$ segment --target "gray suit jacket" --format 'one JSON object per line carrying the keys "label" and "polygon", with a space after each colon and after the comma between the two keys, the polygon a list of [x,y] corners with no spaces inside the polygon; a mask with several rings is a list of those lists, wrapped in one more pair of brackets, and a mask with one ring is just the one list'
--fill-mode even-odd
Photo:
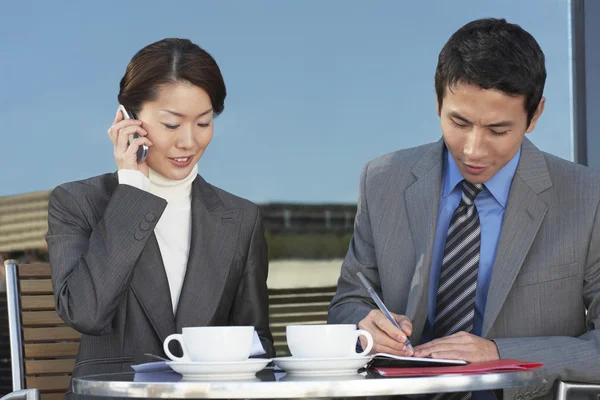
{"label": "gray suit jacket", "polygon": [[166,206],[166,200],[128,185],[119,185],[116,173],[61,185],[52,191],[49,203],[49,228],[47,238],[57,311],[65,322],[83,334],[80,345],[73,376],[122,371],[132,372],[130,364],[152,361],[143,355],[149,353],[164,356],[162,343],[167,336],[189,326],[254,325],[269,358],[274,355],[273,339],[269,329],[267,278],[268,269],[267,248],[260,211],[255,204],[210,185],[199,175],[192,184],[192,233],[188,264],[177,310],[174,316],[168,283],[158,243],[153,231]]}
{"label": "gray suit jacket", "polygon": [[[504,391],[506,400],[520,394],[526,398],[548,394],[555,379],[594,382],[600,382],[600,216],[598,212],[600,201],[600,173],[540,151],[525,138],[519,164],[511,187],[491,279],[484,316],[482,336],[496,342],[501,358],[544,362],[544,385]],[[371,280],[392,312],[407,315],[413,322],[412,342],[420,343],[427,316],[429,273],[441,187],[444,143],[440,142],[387,154],[367,164],[362,173],[360,184],[360,195],[353,237],[343,264],[337,291],[329,310],[329,323],[359,323],[375,305],[357,279],[356,272],[360,271]],[[421,253],[425,256],[422,268],[414,270]]]}

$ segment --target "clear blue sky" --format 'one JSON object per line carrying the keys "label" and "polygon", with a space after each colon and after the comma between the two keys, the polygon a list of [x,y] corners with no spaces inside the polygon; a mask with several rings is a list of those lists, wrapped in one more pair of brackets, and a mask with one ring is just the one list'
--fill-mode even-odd
{"label": "clear blue sky", "polygon": [[450,35],[463,24],[475,18],[495,16],[520,24],[538,40],[547,57],[546,111],[531,138],[543,150],[572,159],[569,60],[568,1],[548,0],[361,1],[346,0],[230,1],[20,1],[4,2],[0,14],[0,47],[3,51],[0,67],[0,107],[2,162],[0,177],[0,196],[50,189],[61,183],[116,170],[106,131],[116,113],[118,84],[132,55],[143,46],[165,37],[187,37],[209,51],[220,65],[228,88],[225,111],[216,121],[215,137],[199,165],[200,173],[211,183],[256,202],[356,202],[360,170],[366,162],[384,153],[437,140],[441,135],[435,109],[433,79],[438,53]]}

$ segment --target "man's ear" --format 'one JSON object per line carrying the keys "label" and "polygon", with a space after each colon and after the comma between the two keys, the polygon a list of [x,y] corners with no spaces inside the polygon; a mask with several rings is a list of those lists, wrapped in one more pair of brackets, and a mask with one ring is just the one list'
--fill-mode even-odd
{"label": "man's ear", "polygon": [[544,110],[546,98],[542,97],[535,112],[529,125],[525,133],[529,133],[533,131],[536,125],[538,120],[542,114]]}

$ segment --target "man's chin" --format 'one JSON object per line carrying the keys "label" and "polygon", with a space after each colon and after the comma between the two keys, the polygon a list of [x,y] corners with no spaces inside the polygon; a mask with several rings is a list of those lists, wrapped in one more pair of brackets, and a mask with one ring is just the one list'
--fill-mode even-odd
{"label": "man's chin", "polygon": [[471,183],[476,184],[483,184],[488,181],[493,177],[493,174],[490,175],[489,171],[484,171],[481,173],[475,174],[462,170],[464,171],[460,171],[464,179]]}

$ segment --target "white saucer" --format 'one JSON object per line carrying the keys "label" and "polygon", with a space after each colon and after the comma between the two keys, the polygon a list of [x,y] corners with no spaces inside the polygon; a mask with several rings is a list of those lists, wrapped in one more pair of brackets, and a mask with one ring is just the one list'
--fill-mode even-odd
{"label": "white saucer", "polygon": [[231,362],[182,362],[170,361],[166,362],[174,371],[181,374],[186,381],[204,381],[243,380],[254,379],[256,373],[262,370],[271,360],[269,359],[261,359],[257,358],[243,361]]}
{"label": "white saucer", "polygon": [[333,358],[309,358],[287,357],[274,358],[273,362],[288,373],[297,376],[320,376],[325,375],[329,376],[352,375],[357,374],[357,370],[365,365],[371,360],[372,356],[357,356],[355,357]]}

